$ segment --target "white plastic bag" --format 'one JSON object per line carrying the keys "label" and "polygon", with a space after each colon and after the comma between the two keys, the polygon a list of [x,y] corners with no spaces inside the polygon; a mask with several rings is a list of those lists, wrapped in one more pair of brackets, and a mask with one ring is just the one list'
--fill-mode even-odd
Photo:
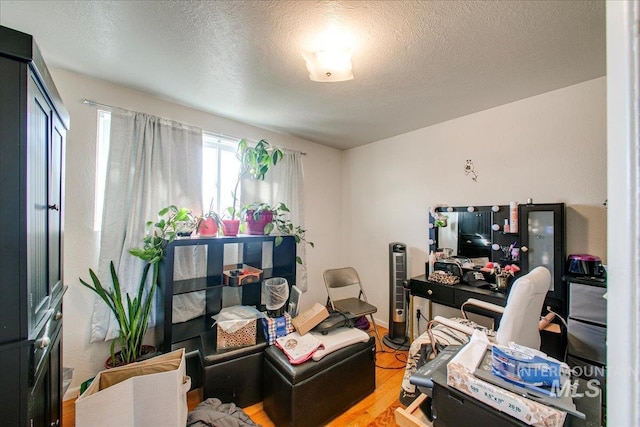
{"label": "white plastic bag", "polygon": [[259,318],[264,317],[264,314],[259,311],[255,308],[250,306],[237,305],[224,308],[217,314],[212,316],[218,326],[227,333],[232,333],[236,332],[243,327]]}

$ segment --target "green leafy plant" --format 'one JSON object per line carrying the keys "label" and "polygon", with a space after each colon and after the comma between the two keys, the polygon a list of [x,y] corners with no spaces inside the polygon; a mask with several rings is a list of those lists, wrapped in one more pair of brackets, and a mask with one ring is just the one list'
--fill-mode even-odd
{"label": "green leafy plant", "polygon": [[[302,242],[311,246],[312,248],[315,247],[314,243],[306,239],[306,230],[292,223],[289,217],[290,210],[285,204],[281,202],[273,206],[268,203],[259,202],[255,202],[243,207],[241,211],[241,217],[245,220],[250,211],[257,222],[262,211],[270,211],[274,214],[272,222],[265,225],[264,234],[268,235],[275,229],[281,234],[276,236],[274,244],[277,246],[281,244],[283,240],[282,235],[292,235],[297,244]],[[296,258],[297,263],[302,264],[302,258],[298,256]]]}
{"label": "green leafy plant", "polygon": [[148,221],[145,225],[145,234],[142,248],[134,248],[129,251],[131,254],[149,263],[154,264],[158,263],[165,256],[166,241],[171,242],[177,238],[180,227],[180,223],[191,221],[194,219],[189,209],[185,208],[177,208],[174,204],[162,209],[158,212],[158,218],[156,222],[152,221]]}
{"label": "green leafy plant", "polygon": [[[147,330],[151,307],[157,285],[159,264],[165,255],[167,242],[173,241],[178,235],[182,222],[193,221],[193,217],[188,209],[184,208],[180,209],[172,205],[158,211],[158,221],[147,221],[145,229],[144,244],[142,248],[133,248],[128,252],[146,262],[135,296],[132,300],[128,293],[123,296],[119,280],[113,263],[110,263],[110,272],[112,284],[110,290],[104,287],[92,269],[89,270],[92,285],[80,278],[81,284],[95,292],[107,305],[116,318],[120,330],[118,340],[121,348],[120,357],[122,363],[130,363],[135,361],[141,356],[142,340]],[[115,340],[110,344],[111,362],[116,367],[117,360],[115,352]],[[149,271],[152,272],[151,284],[146,296],[144,291]]]}
{"label": "green leafy plant", "polygon": [[[120,284],[113,262],[111,262],[110,267],[112,287],[109,291],[104,287],[93,270],[89,270],[93,286],[81,279],[80,282],[86,287],[94,291],[104,301],[115,316],[120,330],[118,340],[120,344],[120,361],[125,364],[136,361],[141,356],[142,341],[146,331],[151,308],[151,304],[155,291],[155,281],[153,281],[146,298],[144,298],[144,287],[150,268],[153,264],[146,263],[138,288],[137,296],[132,300],[129,294],[126,294],[126,306],[124,306]],[[117,360],[115,352],[115,340],[113,340],[110,349],[112,366],[117,366]],[[157,277],[157,269],[154,267],[154,277]]]}
{"label": "green leafy plant", "polygon": [[269,142],[263,139],[258,142],[254,147],[248,145],[246,138],[239,141],[236,152],[236,157],[240,163],[236,183],[232,192],[233,204],[225,210],[233,220],[239,214],[238,201],[238,193],[239,185],[242,179],[247,176],[253,179],[260,180],[264,180],[266,174],[272,166],[274,166],[283,158],[283,152],[278,148],[271,146]]}

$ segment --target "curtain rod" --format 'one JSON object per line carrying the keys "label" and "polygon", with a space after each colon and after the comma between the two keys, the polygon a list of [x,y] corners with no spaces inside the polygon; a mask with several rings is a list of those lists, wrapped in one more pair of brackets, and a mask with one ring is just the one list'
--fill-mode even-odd
{"label": "curtain rod", "polygon": [[[113,108],[122,108],[113,106],[106,104],[100,103],[83,97],[82,102],[84,104],[94,106],[108,108],[112,109]],[[299,154],[306,157],[307,153],[306,152],[290,149],[289,148],[277,147],[284,151],[286,151]],[[205,131],[216,136],[225,138],[240,139],[240,138],[235,137],[210,131]]]}
{"label": "curtain rod", "polygon": [[99,103],[95,101],[87,99],[88,98],[83,98],[82,101],[83,104],[85,104],[100,107],[113,108],[117,108],[110,105]]}

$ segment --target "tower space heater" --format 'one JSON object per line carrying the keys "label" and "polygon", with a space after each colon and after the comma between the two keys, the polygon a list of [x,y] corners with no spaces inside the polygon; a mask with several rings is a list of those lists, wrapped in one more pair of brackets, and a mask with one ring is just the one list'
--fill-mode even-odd
{"label": "tower space heater", "polygon": [[383,340],[387,346],[394,349],[405,350],[409,348],[409,340],[406,333],[407,329],[408,291],[404,286],[404,283],[407,279],[407,262],[406,245],[398,242],[389,243],[389,332],[384,336]]}

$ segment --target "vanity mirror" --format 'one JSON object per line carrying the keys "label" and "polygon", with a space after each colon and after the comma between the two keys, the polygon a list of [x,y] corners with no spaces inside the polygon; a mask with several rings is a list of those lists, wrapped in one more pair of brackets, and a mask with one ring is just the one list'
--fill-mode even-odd
{"label": "vanity mirror", "polygon": [[[491,259],[492,245],[492,206],[478,206],[476,207],[439,207],[432,210],[429,225],[430,229],[429,250],[434,252],[444,252],[445,256],[462,256],[474,259],[481,258]],[[446,221],[442,222],[442,217],[446,217]]]}

